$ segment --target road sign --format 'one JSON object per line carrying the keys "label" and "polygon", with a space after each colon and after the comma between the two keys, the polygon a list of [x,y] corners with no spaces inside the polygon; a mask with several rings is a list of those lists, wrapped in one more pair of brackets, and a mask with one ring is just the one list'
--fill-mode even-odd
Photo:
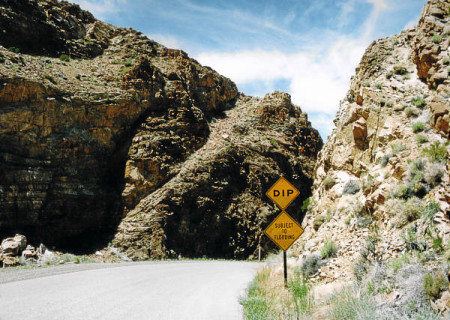
{"label": "road sign", "polygon": [[283,177],[280,177],[278,181],[267,191],[266,195],[273,201],[284,211],[291,203],[300,193],[292,184]]}
{"label": "road sign", "polygon": [[265,229],[264,233],[276,244],[283,250],[286,251],[298,238],[302,234],[304,230],[290,215],[284,211],[275,218],[269,226]]}

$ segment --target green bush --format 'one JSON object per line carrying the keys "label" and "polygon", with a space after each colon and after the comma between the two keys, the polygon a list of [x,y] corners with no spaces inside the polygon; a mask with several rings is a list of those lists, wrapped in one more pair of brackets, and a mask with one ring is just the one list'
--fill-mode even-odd
{"label": "green bush", "polygon": [[420,215],[426,219],[431,220],[433,219],[435,214],[440,211],[440,209],[439,204],[433,201],[430,201],[425,207],[421,207],[420,214]]}
{"label": "green bush", "polygon": [[323,264],[321,256],[317,254],[311,254],[306,257],[300,268],[300,271],[302,275],[306,278],[308,278],[317,273],[320,268]]}
{"label": "green bush", "polygon": [[425,101],[422,97],[418,96],[416,97],[411,99],[411,103],[415,106],[421,109],[425,107],[426,106],[426,102]]}
{"label": "green bush", "polygon": [[418,134],[416,137],[416,142],[419,144],[423,144],[430,141],[428,139],[426,136]]}
{"label": "green bush", "polygon": [[337,246],[334,242],[330,241],[326,241],[323,248],[321,250],[321,255],[323,259],[337,257],[338,248]]}
{"label": "green bush", "polygon": [[441,294],[441,292],[445,291],[448,286],[448,280],[446,276],[441,272],[439,271],[434,271],[436,272],[426,274],[423,281],[424,281],[424,290],[426,294],[430,299],[434,300],[439,298]]}
{"label": "green bush", "polygon": [[316,215],[313,221],[313,227],[315,231],[316,229],[316,232],[325,221],[326,220],[325,216],[321,215],[317,215],[317,217]]}
{"label": "green bush", "polygon": [[381,90],[383,86],[381,83],[377,83],[376,85],[375,83],[375,88]]}
{"label": "green bush", "polygon": [[440,43],[442,40],[441,36],[437,34],[434,34],[432,38],[432,42],[435,43]]}
{"label": "green bush", "polygon": [[431,161],[442,161],[446,160],[447,156],[447,150],[444,143],[444,145],[441,145],[439,141],[435,141],[429,148],[426,148],[422,149],[423,154],[427,156]]}
{"label": "green bush", "polygon": [[71,60],[70,56],[65,54],[61,54],[63,55],[60,55],[59,59],[62,61],[66,62],[70,62]]}
{"label": "green bush", "polygon": [[414,133],[421,132],[425,130],[425,124],[422,122],[417,122],[413,124],[412,129]]}
{"label": "green bush", "polygon": [[16,47],[9,47],[8,50],[14,53],[20,53],[20,49]]}
{"label": "green bush", "polygon": [[406,107],[405,110],[405,114],[409,117],[417,117],[419,115],[419,111],[415,108],[410,107]]}
{"label": "green bush", "polygon": [[326,176],[323,181],[323,184],[324,186],[327,190],[331,188],[335,183],[335,179],[331,176]]}
{"label": "green bush", "polygon": [[408,73],[407,69],[405,67],[401,66],[394,66],[394,74],[399,75],[403,75]]}

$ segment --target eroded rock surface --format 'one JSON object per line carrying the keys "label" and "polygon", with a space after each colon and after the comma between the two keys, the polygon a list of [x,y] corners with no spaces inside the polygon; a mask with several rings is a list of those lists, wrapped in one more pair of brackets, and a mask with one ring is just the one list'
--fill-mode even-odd
{"label": "eroded rock surface", "polygon": [[323,142],[299,108],[292,105],[288,95],[277,93],[260,100],[240,95],[234,83],[192,59],[183,51],[165,48],[133,29],[115,27],[99,21],[76,5],[58,1],[10,0],[0,2],[0,23],[6,31],[0,35],[0,237],[6,237],[17,232],[24,234],[34,243],[81,248],[93,242],[107,243],[116,232],[113,244],[135,259],[174,256],[196,256],[247,257],[253,253],[262,235],[261,225],[276,213],[276,209],[265,196],[265,190],[283,173],[301,189],[303,198],[309,196],[314,160]]}

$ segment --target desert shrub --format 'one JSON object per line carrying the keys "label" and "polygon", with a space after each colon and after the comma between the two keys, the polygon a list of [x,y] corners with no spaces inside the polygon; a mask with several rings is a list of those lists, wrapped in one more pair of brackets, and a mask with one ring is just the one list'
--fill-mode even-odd
{"label": "desert shrub", "polygon": [[61,55],[60,55],[59,59],[62,61],[67,62],[71,61],[71,59],[69,55],[63,54]]}
{"label": "desert shrub", "polygon": [[399,75],[403,75],[408,73],[407,69],[405,67],[401,66],[394,66],[394,74]]}
{"label": "desert shrub", "polygon": [[381,83],[377,83],[376,85],[375,83],[375,88],[381,90],[383,86]]}
{"label": "desert shrub", "polygon": [[409,186],[403,183],[395,186],[391,189],[391,194],[390,196],[395,198],[402,199],[406,199],[410,197],[410,191]]}
{"label": "desert shrub", "polygon": [[400,213],[403,209],[404,203],[402,200],[393,198],[394,199],[388,199],[385,204],[385,208],[388,214],[392,217],[396,216],[399,211]]}
{"label": "desert shrub", "polygon": [[409,193],[419,196],[424,196],[428,191],[428,187],[425,182],[424,177],[425,173],[424,172],[425,168],[427,165],[426,161],[419,159],[415,159],[411,164],[409,168],[408,174],[409,186],[408,184],[409,189]]}
{"label": "desert shrub", "polygon": [[435,272],[426,274],[423,280],[424,290],[426,294],[430,299],[434,300],[439,298],[441,294],[441,292],[445,291],[448,286],[448,280],[447,278],[442,272],[438,271],[433,271]]}
{"label": "desert shrub", "polygon": [[66,254],[68,253],[61,255],[59,259],[59,261],[61,261],[65,263],[71,262],[75,262],[77,257],[76,256],[72,254]]}
{"label": "desert shrub", "polygon": [[321,255],[317,254],[311,254],[306,257],[300,268],[300,270],[301,274],[305,277],[310,277],[318,272],[318,271],[323,264]]}
{"label": "desert shrub", "polygon": [[419,115],[419,111],[415,108],[411,107],[407,107],[406,109],[405,107],[405,114],[409,117],[417,117]]}
{"label": "desert shrub", "polygon": [[336,244],[332,241],[326,241],[323,248],[322,247],[321,254],[322,258],[325,259],[335,257],[337,257],[338,248]]}
{"label": "desert shrub", "polygon": [[317,215],[316,217],[315,215],[313,222],[313,227],[315,231],[316,229],[316,232],[325,221],[325,216],[321,215]]}
{"label": "desert shrub", "polygon": [[376,303],[374,297],[370,294],[354,286],[355,287],[346,287],[334,295],[330,299],[331,307],[329,317],[329,319],[340,320],[363,320],[376,319]]}
{"label": "desert shrub", "polygon": [[438,203],[433,201],[430,202],[426,204],[428,205],[420,207],[420,216],[424,217],[426,219],[431,220],[433,219],[435,214],[440,211],[440,208]]}
{"label": "desert shrub", "polygon": [[16,47],[9,47],[8,50],[14,53],[20,53],[20,49]]}
{"label": "desert shrub", "polygon": [[432,42],[435,43],[440,43],[442,40],[441,36],[438,34],[434,34],[432,38]]}
{"label": "desert shrub", "polygon": [[429,186],[434,187],[440,183],[441,183],[443,177],[445,172],[445,165],[444,165],[440,163],[432,163],[428,164],[424,173],[424,178],[426,182]]}
{"label": "desert shrub", "polygon": [[360,191],[360,187],[355,180],[349,180],[344,186],[343,190],[343,194],[355,194],[359,192]]}
{"label": "desert shrub", "polygon": [[411,99],[411,103],[418,108],[422,109],[423,108],[426,106],[426,102],[422,97],[418,96],[416,97]]}
{"label": "desert shrub", "polygon": [[331,176],[326,176],[323,181],[323,184],[324,186],[327,190],[331,188],[335,183],[335,179]]}
{"label": "desert shrub", "polygon": [[419,144],[423,144],[429,141],[427,137],[423,135],[418,134],[416,137],[416,142]]}
{"label": "desert shrub", "polygon": [[419,218],[419,215],[424,206],[422,201],[421,201],[416,197],[412,197],[405,202],[403,206],[399,212],[397,212],[395,222],[398,227],[402,227],[407,224]]}
{"label": "desert shrub", "polygon": [[389,79],[387,80],[391,79],[394,73],[392,71],[388,71],[390,72],[386,73],[386,79]]}
{"label": "desert shrub", "polygon": [[447,156],[447,152],[445,144],[441,145],[439,141],[435,141],[429,148],[424,148],[422,149],[422,153],[428,157],[431,161],[442,161],[446,160]]}
{"label": "desert shrub", "polygon": [[413,124],[412,129],[414,133],[421,132],[425,130],[425,124],[422,122],[417,122]]}
{"label": "desert shrub", "polygon": [[380,162],[381,167],[386,167],[389,161],[392,156],[391,154],[385,154],[382,158]]}
{"label": "desert shrub", "polygon": [[400,152],[406,150],[406,146],[402,144],[398,143],[391,143],[390,145],[392,152],[393,155],[397,155]]}

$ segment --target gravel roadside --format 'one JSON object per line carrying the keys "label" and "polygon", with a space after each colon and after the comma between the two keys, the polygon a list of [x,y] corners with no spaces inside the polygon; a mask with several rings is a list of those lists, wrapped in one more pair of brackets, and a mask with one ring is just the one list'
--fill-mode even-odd
{"label": "gravel roadside", "polygon": [[[122,267],[134,265],[137,263],[129,262],[123,262],[121,263],[88,263],[80,264],[70,263],[62,265],[41,266],[23,267],[0,268],[0,284],[37,278],[82,271],[106,268]],[[158,263],[156,262],[147,262],[150,263]]]}

